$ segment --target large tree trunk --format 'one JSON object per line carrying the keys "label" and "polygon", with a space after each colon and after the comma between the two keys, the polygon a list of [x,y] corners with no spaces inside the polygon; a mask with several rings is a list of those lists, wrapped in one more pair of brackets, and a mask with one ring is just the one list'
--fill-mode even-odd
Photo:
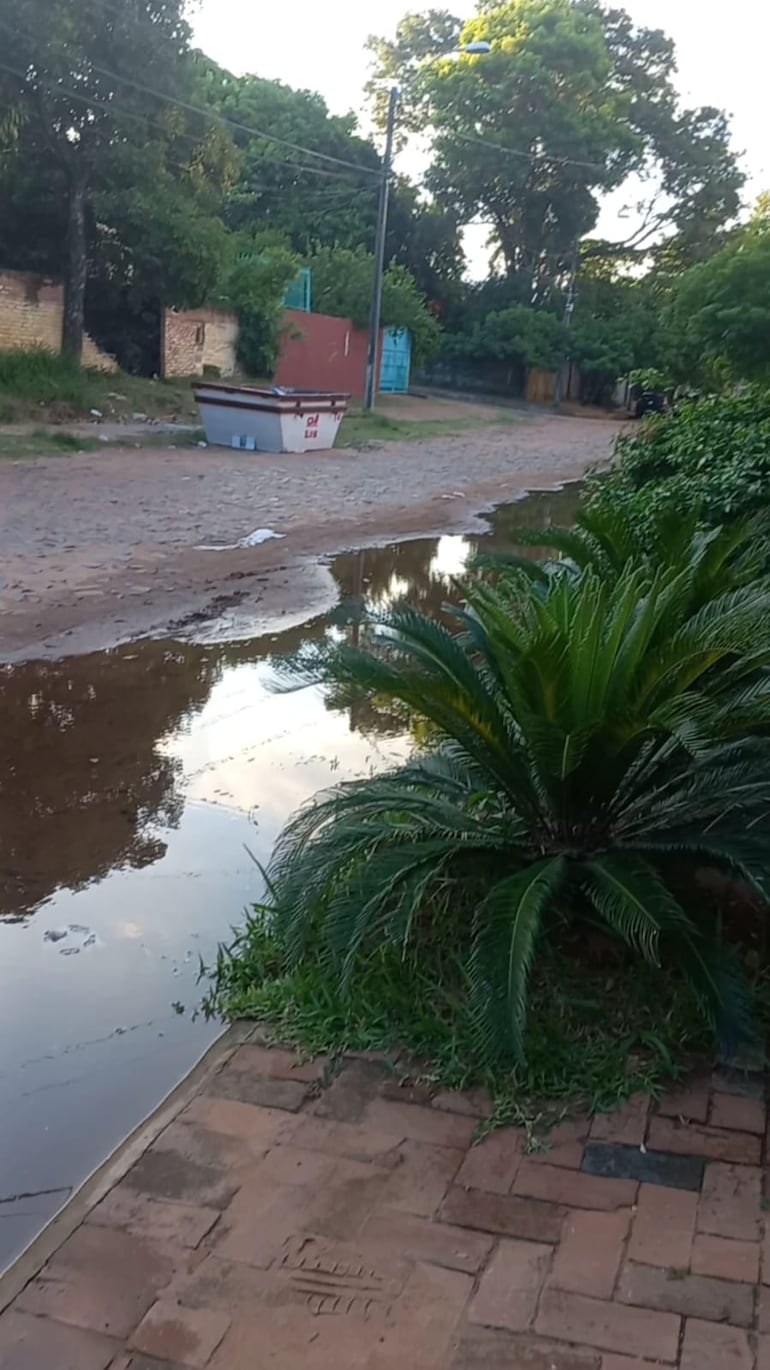
{"label": "large tree trunk", "polygon": [[85,202],[88,177],[88,169],[83,159],[77,158],[71,172],[69,188],[67,261],[64,294],[64,308],[62,338],[62,353],[80,363],[83,346],[85,293],[87,267],[87,253],[85,215]]}

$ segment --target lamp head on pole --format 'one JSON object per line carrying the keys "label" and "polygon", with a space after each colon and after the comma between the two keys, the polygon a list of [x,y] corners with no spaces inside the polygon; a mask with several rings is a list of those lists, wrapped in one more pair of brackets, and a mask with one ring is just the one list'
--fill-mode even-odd
{"label": "lamp head on pole", "polygon": [[458,50],[462,55],[481,55],[491,53],[491,45],[488,41],[480,40],[479,41],[471,42],[460,47]]}

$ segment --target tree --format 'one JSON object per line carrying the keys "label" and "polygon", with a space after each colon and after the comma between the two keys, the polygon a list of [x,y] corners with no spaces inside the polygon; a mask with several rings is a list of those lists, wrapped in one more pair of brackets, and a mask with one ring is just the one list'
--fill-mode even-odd
{"label": "tree", "polygon": [[22,13],[8,0],[1,0],[0,24],[4,39],[3,103],[18,112],[16,143],[26,158],[48,158],[63,187],[66,210],[65,298],[62,349],[79,360],[82,350],[84,307],[88,259],[88,221],[91,188],[123,145],[148,143],[155,116],[165,108],[155,92],[170,96],[180,79],[189,42],[189,29],[183,17],[183,0],[125,0],[119,8],[100,0],[27,0]]}
{"label": "tree", "polygon": [[275,368],[278,353],[283,304],[287,288],[299,270],[300,260],[280,234],[242,232],[232,236],[230,247],[231,261],[225,276],[220,301],[237,310],[239,320],[238,359],[247,374],[258,377],[270,376]]}
{"label": "tree", "polygon": [[725,379],[767,382],[770,378],[770,228],[760,216],[708,261],[694,266],[683,275],[674,290],[672,316],[685,337],[688,355],[702,377],[721,376]]}
{"label": "tree", "polygon": [[618,378],[640,368],[670,369],[675,341],[666,313],[668,298],[652,277],[640,278],[620,275],[613,271],[610,263],[591,256],[579,275],[575,311],[569,338],[570,356],[580,367],[582,400],[591,403],[607,403]]}
{"label": "tree", "polygon": [[567,334],[563,324],[553,313],[519,304],[504,310],[487,314],[481,323],[477,324],[467,343],[466,355],[479,359],[517,360],[523,367],[555,368],[565,359],[567,348]]}
{"label": "tree", "polygon": [[317,243],[338,243],[345,246],[373,245],[381,158],[372,144],[357,132],[355,115],[331,116],[323,98],[314,92],[293,89],[279,82],[252,76],[236,77],[207,61],[205,65],[206,98],[211,107],[233,123],[232,134],[239,151],[239,174],[226,195],[224,212],[228,226],[237,231],[254,227],[283,233],[295,251],[306,253]]}
{"label": "tree", "polygon": [[85,315],[88,329],[125,369],[151,374],[158,371],[162,313],[164,307],[197,308],[216,297],[232,257],[231,237],[217,212],[221,189],[220,173],[209,169],[203,162],[192,161],[186,168],[180,161],[169,168],[166,144],[156,141],[139,148],[124,148],[109,167],[109,182],[92,187],[93,222],[88,242],[89,260]]}
{"label": "tree", "polygon": [[[480,216],[490,224],[490,238],[508,272],[522,275],[528,302],[543,300],[565,275],[576,241],[595,227],[601,194],[619,186],[634,172],[656,185],[656,192],[630,245],[646,244],[667,225],[681,232],[706,219],[709,233],[737,212],[742,177],[729,146],[726,119],[715,110],[679,111],[673,83],[674,48],[659,30],[635,29],[624,10],[606,11],[594,0],[507,0],[503,3],[479,3],[477,15],[462,26],[444,12],[405,17],[393,42],[370,40],[376,61],[376,78],[401,76],[406,123],[433,130],[433,163],[427,179],[439,203],[464,223]],[[440,54],[457,45],[482,40],[492,43],[486,56],[440,60]]]}
{"label": "tree", "polygon": [[[458,220],[453,213],[444,211],[436,203],[420,200],[417,188],[404,179],[398,179],[390,196],[386,245],[386,259],[405,267],[413,277],[418,291],[425,296],[431,309],[443,322],[462,293],[462,278],[465,260]],[[373,234],[363,245],[368,247],[374,240]]]}
{"label": "tree", "polygon": [[[226,195],[225,218],[234,231],[258,225],[284,234],[294,250],[306,254],[319,245],[370,250],[374,247],[381,158],[373,144],[359,133],[354,115],[332,116],[320,95],[253,76],[235,77],[207,63],[207,98],[223,115],[242,127],[232,129],[240,154],[240,172]],[[444,297],[448,285],[460,278],[464,262],[456,218],[419,200],[417,189],[401,177],[393,187],[388,222],[387,257],[406,267],[415,277],[419,291],[438,304]],[[311,150],[318,157],[273,144],[268,138],[247,132],[249,128],[263,129],[289,143]],[[324,159],[334,158],[353,165],[341,166]]]}

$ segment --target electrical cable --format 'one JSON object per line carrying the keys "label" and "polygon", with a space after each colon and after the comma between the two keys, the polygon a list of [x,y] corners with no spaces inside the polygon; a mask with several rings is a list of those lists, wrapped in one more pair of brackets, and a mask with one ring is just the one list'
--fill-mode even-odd
{"label": "electrical cable", "polygon": [[[162,102],[195,114],[214,123],[246,133],[250,136],[262,138],[267,142],[286,148],[301,155],[313,157],[325,162],[336,165],[381,179],[381,172],[326,153],[319,152],[275,135],[268,134],[264,130],[246,125],[204,108],[165,94],[125,76],[121,76],[90,61],[90,69],[108,79],[131,87]],[[14,27],[0,19],[0,27],[15,37],[18,32],[18,26]]]}

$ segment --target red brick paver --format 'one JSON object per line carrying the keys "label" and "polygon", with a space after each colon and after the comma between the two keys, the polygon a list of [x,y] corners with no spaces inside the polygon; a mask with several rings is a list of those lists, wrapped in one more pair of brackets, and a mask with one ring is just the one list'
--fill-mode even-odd
{"label": "red brick paver", "polygon": [[472,1146],[467,1152],[456,1179],[457,1184],[469,1188],[504,1194],[510,1191],[522,1159],[523,1134],[511,1128],[501,1128],[492,1133],[477,1145]]}
{"label": "red brick paver", "polygon": [[753,1166],[738,1166],[715,1163],[706,1167],[698,1213],[697,1226],[700,1231],[737,1240],[757,1240],[760,1234],[761,1208],[761,1171]]}
{"label": "red brick paver", "polygon": [[686,1124],[676,1120],[658,1116],[652,1119],[648,1132],[648,1144],[654,1149],[679,1154],[700,1156],[719,1161],[752,1165],[759,1164],[761,1149],[760,1138],[748,1133]]}
{"label": "red brick paver", "polygon": [[730,1240],[698,1232],[693,1242],[691,1267],[694,1273],[755,1284],[759,1278],[759,1243]]}
{"label": "red brick paver", "polygon": [[671,1313],[638,1308],[625,1308],[617,1303],[549,1289],[543,1295],[535,1330],[553,1338],[584,1344],[611,1351],[628,1351],[645,1358],[673,1362],[677,1354],[680,1325],[679,1317]]}
{"label": "red brick paver", "polygon": [[[476,1127],[490,1107],[483,1095],[435,1094],[424,1084],[401,1083],[385,1061],[353,1057],[340,1066],[250,1044],[240,1047],[67,1237],[0,1317],[0,1370],[256,1370],[486,1370],[770,1370],[770,1229],[761,1196],[766,1122],[759,1077],[722,1072],[684,1084],[655,1107],[638,1094],[613,1114],[567,1120],[535,1143],[519,1128],[502,1128],[475,1142]],[[650,1151],[699,1158],[696,1165],[670,1164]]]}
{"label": "red brick paver", "polygon": [[684,1340],[680,1364],[682,1370],[752,1370],[753,1358],[747,1334],[736,1329],[688,1318],[685,1328]]}
{"label": "red brick paver", "polygon": [[228,1330],[231,1321],[225,1314],[208,1310],[192,1309],[167,1301],[156,1303],[149,1311],[131,1338],[130,1346],[155,1358],[203,1370]]}
{"label": "red brick paver", "polygon": [[655,1185],[642,1184],[640,1188],[629,1246],[629,1255],[634,1261],[664,1267],[688,1269],[698,1206],[698,1195],[685,1191],[671,1190]]}
{"label": "red brick paver", "polygon": [[647,1124],[650,1099],[646,1094],[637,1094],[629,1098],[616,1112],[598,1114],[593,1121],[590,1134],[592,1139],[639,1146],[644,1140]]}
{"label": "red brick paver", "polygon": [[602,1177],[546,1165],[535,1165],[525,1160],[520,1167],[513,1188],[515,1194],[539,1199],[572,1207],[580,1207],[593,1210],[609,1210],[628,1207],[635,1202],[638,1189],[637,1183],[632,1180]]}
{"label": "red brick paver", "polygon": [[514,1331],[524,1331],[533,1321],[541,1288],[553,1254],[550,1246],[534,1242],[502,1240],[481,1280],[478,1292],[472,1301],[468,1313],[469,1321],[491,1326],[507,1328]]}
{"label": "red brick paver", "polygon": [[710,1114],[710,1122],[712,1126],[762,1135],[765,1130],[765,1107],[761,1101],[751,1098],[743,1098],[731,1094],[715,1093],[712,1098]]}
{"label": "red brick paver", "polygon": [[575,1211],[565,1221],[561,1242],[554,1258],[552,1283],[560,1288],[601,1298],[610,1298],[614,1288],[628,1230],[630,1215],[626,1210],[613,1212]]}

